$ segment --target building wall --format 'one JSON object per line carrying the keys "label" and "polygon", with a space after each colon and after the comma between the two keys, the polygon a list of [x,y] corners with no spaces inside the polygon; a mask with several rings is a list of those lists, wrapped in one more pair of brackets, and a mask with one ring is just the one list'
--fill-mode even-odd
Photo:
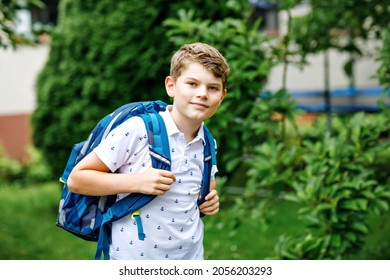
{"label": "building wall", "polygon": [[49,48],[45,45],[41,45],[36,47],[20,47],[16,50],[10,49],[4,50],[0,48],[0,143],[5,149],[7,155],[12,158],[20,160],[26,159],[28,154],[26,149],[31,142],[30,115],[34,110],[36,105],[35,84],[37,75],[43,66],[47,58]]}
{"label": "building wall", "polygon": [[30,115],[31,114],[19,114],[17,115],[6,115],[0,116],[0,144],[5,150],[5,155],[10,158],[19,160],[24,161],[28,159],[28,153],[27,149],[31,142]]}
{"label": "building wall", "polygon": [[29,46],[20,47],[15,50],[11,49],[4,50],[0,48],[0,116],[6,115],[25,114],[31,113],[35,108],[36,104],[35,95],[35,87],[36,77],[46,61],[49,49],[47,45],[40,45],[35,47]]}
{"label": "building wall", "polygon": [[[310,55],[307,58],[309,64],[302,68],[295,65],[289,64],[287,74],[287,88],[291,90],[320,90],[324,89],[324,54]],[[381,41],[373,41],[369,42],[361,42],[366,55],[356,61],[354,68],[355,76],[355,88],[377,87],[379,85],[378,80],[375,76],[379,64],[374,60],[378,54],[378,49],[381,45]],[[344,65],[349,59],[348,55],[331,49],[328,53],[330,70],[330,74],[329,81],[331,89],[347,88],[351,84],[349,79],[343,70]],[[283,65],[277,65],[271,72],[267,86],[271,90],[276,90],[281,88],[282,84],[282,79]],[[281,37],[287,32],[287,12],[279,12],[279,31]],[[310,11],[309,5],[305,4],[301,4],[292,10],[292,16],[304,15]]]}
{"label": "building wall", "polygon": [[[291,64],[288,66],[287,77],[287,88],[293,91],[298,90],[323,90],[325,87],[324,58],[324,54],[320,54],[318,55],[309,55],[308,60],[309,64],[303,68]],[[355,74],[355,88],[361,88],[378,87],[379,83],[378,79],[375,77],[379,64],[372,58],[363,58],[356,61],[354,68]],[[343,70],[344,65],[348,59],[347,55],[334,51],[329,51],[329,65],[330,69],[329,76],[330,89],[338,89],[350,87],[350,81]],[[272,69],[268,79],[267,88],[270,90],[275,90],[280,89],[282,85],[283,69],[283,65],[278,65]]]}
{"label": "building wall", "polygon": [[[377,101],[381,99],[390,107],[390,94],[383,95],[383,88],[379,86],[379,81],[377,77],[377,70],[380,64],[375,60],[382,45],[381,41],[372,40],[368,42],[358,42],[364,54],[363,57],[356,59],[353,68],[353,79],[349,78],[344,71],[344,66],[350,58],[348,54],[339,52],[334,49],[328,50],[327,54],[329,66],[328,80],[328,84],[331,97],[330,104],[330,110],[336,112],[352,112],[360,110],[369,111],[378,111]],[[319,54],[307,56],[307,65],[300,66],[290,63],[287,68],[286,88],[291,93],[293,98],[297,101],[300,108],[306,111],[320,112],[324,112],[327,107],[324,100],[324,92],[327,87],[325,75],[325,53],[319,53]],[[272,69],[266,85],[265,90],[274,92],[282,88],[283,84],[283,65],[280,64]],[[279,36],[285,35],[287,31],[287,22],[288,18],[286,12],[279,12]],[[292,10],[292,16],[298,16],[306,14],[310,11],[310,7],[306,4],[301,4]]]}

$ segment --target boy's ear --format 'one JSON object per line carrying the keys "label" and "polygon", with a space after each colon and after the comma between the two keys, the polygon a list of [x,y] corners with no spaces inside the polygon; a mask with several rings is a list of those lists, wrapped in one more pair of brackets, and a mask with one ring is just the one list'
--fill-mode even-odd
{"label": "boy's ear", "polygon": [[174,97],[174,90],[175,84],[173,78],[171,76],[167,76],[165,80],[165,83],[166,91],[169,97]]}
{"label": "boy's ear", "polygon": [[223,91],[219,105],[221,104],[227,93],[227,89],[224,89]]}

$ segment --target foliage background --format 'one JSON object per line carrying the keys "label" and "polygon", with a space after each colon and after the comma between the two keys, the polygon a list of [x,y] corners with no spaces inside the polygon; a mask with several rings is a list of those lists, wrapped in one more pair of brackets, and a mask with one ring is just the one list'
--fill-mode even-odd
{"label": "foliage background", "polygon": [[43,151],[53,171],[53,176],[57,177],[62,174],[63,167],[73,144],[87,137],[89,133],[99,119],[121,105],[132,101],[160,99],[167,102],[168,97],[165,93],[164,80],[169,73],[169,61],[175,48],[166,36],[166,28],[161,24],[167,17],[175,15],[178,8],[193,5],[198,5],[204,8],[197,11],[197,17],[207,17],[212,20],[238,13],[221,4],[215,4],[211,1],[199,1],[176,3],[161,0],[145,1],[70,1],[64,0],[60,2],[58,26],[53,33],[50,55],[48,61],[37,79],[37,108],[32,117],[33,132],[33,142]]}
{"label": "foliage background", "polygon": [[[141,99],[165,99],[162,81],[167,74],[171,52],[183,43],[201,40],[216,46],[226,55],[233,70],[229,83],[229,94],[215,118],[208,123],[220,143],[219,158],[220,176],[218,184],[223,207],[216,217],[207,217],[205,241],[208,259],[341,259],[390,258],[388,237],[389,221],[385,218],[389,211],[390,187],[389,175],[390,149],[390,114],[384,103],[378,102],[381,109],[377,114],[360,113],[345,115],[329,114],[327,120],[322,115],[309,127],[296,121],[301,112],[297,110],[285,84],[286,76],[281,77],[281,90],[260,94],[272,66],[282,63],[286,69],[293,63],[305,64],[305,56],[314,53],[325,53],[331,48],[337,48],[350,54],[351,58],[344,67],[353,82],[353,62],[364,54],[364,41],[373,37],[384,42],[379,54],[378,79],[385,89],[389,87],[389,8],[380,1],[362,1],[348,0],[335,2],[309,1],[315,8],[314,12],[302,17],[292,17],[289,10],[299,1],[291,0],[279,1],[281,9],[289,15],[288,33],[274,39],[258,31],[259,21],[253,21],[248,1],[185,1],[170,3],[163,1],[77,1],[62,0],[59,23],[52,35],[51,52],[47,63],[37,79],[38,106],[33,116],[34,144],[39,150],[27,166],[1,158],[1,205],[14,205],[0,212],[6,215],[21,210],[0,229],[0,239],[5,241],[4,258],[42,258],[55,259],[90,258],[80,251],[81,244],[53,231],[57,205],[55,183],[37,187],[49,178],[56,179],[61,174],[73,143],[83,140],[100,118],[123,103]],[[63,242],[59,247],[58,254],[49,247],[57,242],[49,237],[34,245],[34,240],[39,240],[46,230]],[[239,190],[236,194],[228,193],[231,186]],[[371,4],[375,4],[375,12],[367,13]],[[16,228],[18,232],[15,239],[10,238]],[[41,226],[31,231],[37,221]],[[32,241],[25,235],[33,232]],[[40,197],[48,203],[40,204]]]}

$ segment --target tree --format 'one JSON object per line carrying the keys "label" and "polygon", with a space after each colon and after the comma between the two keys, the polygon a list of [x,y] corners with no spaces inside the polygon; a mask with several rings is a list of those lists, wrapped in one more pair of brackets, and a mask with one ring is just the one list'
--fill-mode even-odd
{"label": "tree", "polygon": [[11,46],[14,48],[16,48],[18,40],[17,42],[15,31],[16,11],[20,9],[26,9],[33,6],[41,8],[45,5],[39,0],[27,0],[23,1],[13,0],[2,0],[0,3],[0,48],[7,48]]}
{"label": "tree", "polygon": [[378,60],[381,64],[379,68],[378,67],[377,76],[378,74],[380,84],[383,85],[386,91],[390,90],[390,28],[388,28],[385,33],[383,41],[383,45],[379,55]]}

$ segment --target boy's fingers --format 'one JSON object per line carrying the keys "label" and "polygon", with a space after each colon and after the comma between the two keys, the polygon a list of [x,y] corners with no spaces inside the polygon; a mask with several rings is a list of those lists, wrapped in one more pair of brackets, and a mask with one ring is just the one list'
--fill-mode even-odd
{"label": "boy's fingers", "polygon": [[219,198],[216,190],[212,190],[205,198],[206,201],[201,205],[200,205],[199,209],[202,210],[207,210],[205,209],[211,206],[215,207],[219,207]]}
{"label": "boy's fingers", "polygon": [[217,197],[218,199],[217,191],[215,190],[211,190],[208,195],[204,198],[207,200],[211,200],[213,197]]}
{"label": "boy's fingers", "polygon": [[200,208],[201,211],[206,215],[212,215],[218,212],[219,210],[219,202],[216,203],[207,207],[205,207],[202,209]]}
{"label": "boy's fingers", "polygon": [[171,178],[175,183],[176,179],[173,172],[168,171],[164,170],[161,170],[161,173],[163,177]]}

